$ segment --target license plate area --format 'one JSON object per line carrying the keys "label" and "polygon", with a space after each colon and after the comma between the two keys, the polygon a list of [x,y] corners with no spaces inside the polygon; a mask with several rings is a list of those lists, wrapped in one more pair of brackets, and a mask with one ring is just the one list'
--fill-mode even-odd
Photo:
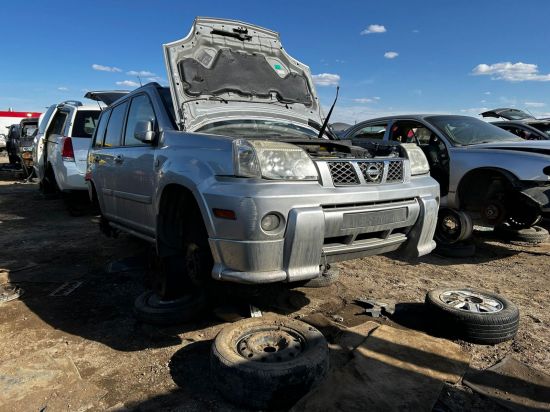
{"label": "license plate area", "polygon": [[403,222],[407,220],[408,216],[408,209],[405,207],[387,210],[352,213],[345,213],[343,217],[342,228],[343,229],[365,228]]}

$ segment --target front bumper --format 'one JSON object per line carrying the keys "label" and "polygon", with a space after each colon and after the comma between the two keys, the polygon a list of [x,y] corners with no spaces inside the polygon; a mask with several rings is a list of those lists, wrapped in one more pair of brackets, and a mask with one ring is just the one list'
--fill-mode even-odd
{"label": "front bumper", "polygon": [[541,185],[539,186],[529,187],[520,191],[524,195],[528,197],[533,203],[537,205],[541,208],[541,212],[546,214],[550,212],[550,185]]}
{"label": "front bumper", "polygon": [[[439,185],[430,177],[420,177],[399,185],[382,185],[375,188],[338,188],[328,190],[306,184],[286,195],[279,192],[275,187],[248,197],[242,196],[242,188],[232,187],[229,193],[222,183],[203,195],[211,222],[209,241],[215,263],[212,275],[215,279],[246,283],[290,282],[311,279],[318,276],[322,264],[370,256],[400,249],[404,256],[415,257],[429,253],[436,247],[433,238],[436,225],[439,202]],[[261,217],[270,212],[275,212],[283,216],[284,228],[271,236],[260,228]],[[237,221],[228,221],[213,217],[210,212],[214,208],[230,209],[236,211]]]}

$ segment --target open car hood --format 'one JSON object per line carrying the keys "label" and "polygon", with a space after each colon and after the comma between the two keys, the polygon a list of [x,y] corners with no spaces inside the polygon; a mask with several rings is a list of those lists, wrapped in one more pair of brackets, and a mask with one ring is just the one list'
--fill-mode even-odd
{"label": "open car hood", "polygon": [[129,91],[123,90],[114,90],[110,91],[90,91],[85,94],[84,97],[93,100],[102,102],[107,105],[111,104],[120,98],[129,93]]}
{"label": "open car hood", "polygon": [[197,17],[194,22],[190,32],[184,39],[163,45],[169,82],[178,124],[182,130],[193,131],[213,121],[226,119],[225,113],[229,112],[242,118],[255,118],[287,120],[307,125],[309,119],[322,124],[322,116],[309,67],[290,57],[283,49],[277,32],[239,21]]}
{"label": "open car hood", "polygon": [[486,117],[503,118],[507,120],[519,120],[536,119],[533,116],[523,111],[518,109],[506,108],[498,108],[492,110],[486,111],[480,114],[481,116]]}

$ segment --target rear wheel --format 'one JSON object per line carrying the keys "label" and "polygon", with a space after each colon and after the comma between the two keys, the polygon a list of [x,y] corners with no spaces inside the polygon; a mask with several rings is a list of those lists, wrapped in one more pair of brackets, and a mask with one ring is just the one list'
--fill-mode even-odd
{"label": "rear wheel", "polygon": [[59,190],[53,170],[50,165],[46,170],[42,179],[39,184],[40,191],[45,195],[50,194],[54,194],[59,192]]}

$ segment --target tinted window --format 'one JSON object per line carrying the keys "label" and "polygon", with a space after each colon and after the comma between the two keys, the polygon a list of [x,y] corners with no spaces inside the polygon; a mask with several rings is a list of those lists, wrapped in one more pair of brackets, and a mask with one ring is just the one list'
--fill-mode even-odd
{"label": "tinted window", "polygon": [[67,116],[67,114],[68,113],[59,111],[60,112],[57,112],[53,120],[49,130],[49,135],[53,134],[58,135],[62,135],[62,134]]}
{"label": "tinted window", "polygon": [[101,111],[90,111],[82,110],[77,112],[73,124],[72,137],[78,137],[87,138],[91,138],[97,125],[97,122]]}
{"label": "tinted window", "polygon": [[385,134],[387,126],[386,122],[378,124],[365,126],[354,133],[350,138],[357,139],[362,139],[360,138],[369,139],[382,140]]}
{"label": "tinted window", "polygon": [[99,147],[103,146],[103,140],[105,136],[105,133],[111,112],[110,110],[106,110],[108,111],[103,111],[99,119],[99,123],[97,129],[94,139],[94,143],[93,146],[95,147]]}
{"label": "tinted window", "polygon": [[111,147],[120,145],[125,113],[129,103],[125,102],[112,109],[112,112],[108,124],[105,136],[104,145],[106,147]]}
{"label": "tinted window", "polygon": [[128,115],[124,141],[124,145],[130,146],[133,145],[141,145],[145,144],[134,137],[135,128],[139,122],[153,122],[153,127],[155,127],[155,116],[153,108],[149,99],[146,95],[140,95],[132,99],[130,109]]}

